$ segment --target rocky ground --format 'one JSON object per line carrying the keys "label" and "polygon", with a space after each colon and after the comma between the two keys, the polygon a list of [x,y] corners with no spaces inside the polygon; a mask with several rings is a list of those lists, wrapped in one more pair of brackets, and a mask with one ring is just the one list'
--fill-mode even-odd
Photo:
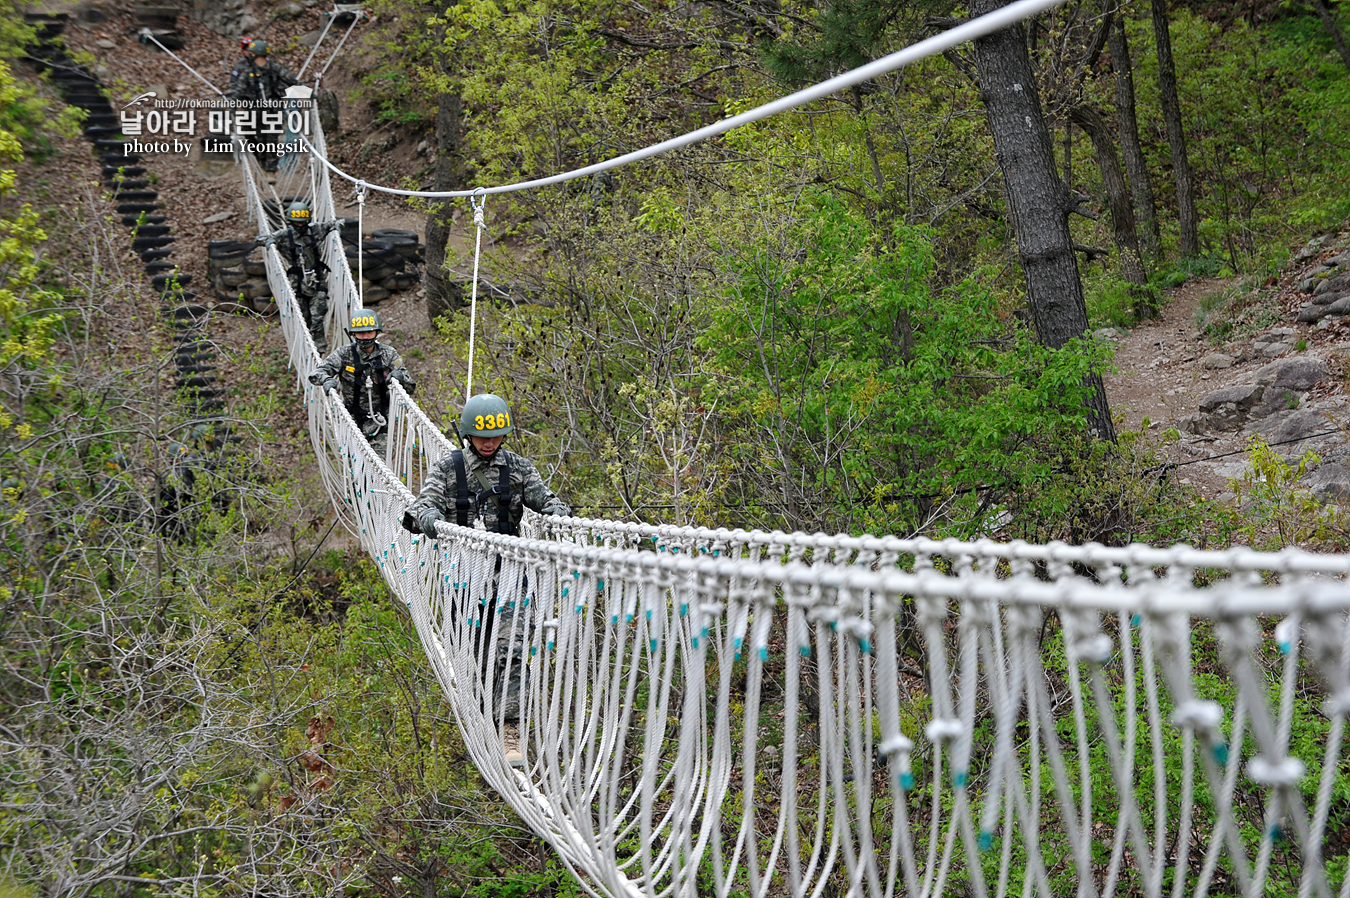
{"label": "rocky ground", "polygon": [[[1350,271],[1350,233],[1317,238],[1298,252],[1282,276],[1255,287],[1236,281],[1197,280],[1169,293],[1160,318],[1123,333],[1109,329],[1097,333],[1116,342],[1115,372],[1107,377],[1108,397],[1125,430],[1145,430],[1163,454],[1178,465],[1175,476],[1213,498],[1231,494],[1229,479],[1242,477],[1248,468],[1244,450],[1257,435],[1292,463],[1311,450],[1320,460],[1309,465],[1304,485],[1324,502],[1350,501],[1350,437],[1344,426],[1350,406],[1344,392],[1346,368],[1350,355]],[[1214,340],[1236,320],[1238,324],[1223,339]]]}

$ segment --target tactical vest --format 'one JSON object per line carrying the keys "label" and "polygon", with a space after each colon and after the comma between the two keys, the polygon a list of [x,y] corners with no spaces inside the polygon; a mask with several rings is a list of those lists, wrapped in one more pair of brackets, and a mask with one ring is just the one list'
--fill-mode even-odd
{"label": "tactical vest", "polygon": [[[488,498],[495,494],[498,502],[497,523],[494,532],[518,536],[518,530],[510,521],[510,466],[509,461],[502,465],[498,484],[494,487],[477,492],[473,497],[479,509],[483,508]],[[464,450],[453,450],[452,457],[456,478],[456,520],[459,526],[467,527],[471,525],[470,514],[473,507],[464,456]]]}
{"label": "tactical vest", "polygon": [[312,232],[307,229],[302,236],[293,228],[288,226],[285,236],[287,243],[290,266],[287,273],[293,278],[298,289],[303,281],[303,275],[307,267],[306,263],[309,259],[313,260],[313,270],[321,288],[326,279],[327,269]]}
{"label": "tactical vest", "polygon": [[353,353],[355,357],[353,368],[354,390],[348,409],[358,426],[362,426],[370,416],[362,406],[361,400],[365,393],[365,379],[367,368],[370,369],[372,380],[372,397],[377,407],[375,410],[387,420],[389,408],[388,384],[390,377],[391,369],[383,365],[383,359],[377,344],[375,355],[375,364],[371,365],[364,363],[360,349],[353,343]]}
{"label": "tactical vest", "polygon": [[282,98],[283,90],[279,89],[280,85],[280,74],[270,63],[267,68],[259,70],[255,64],[243,77],[243,100],[277,100]]}

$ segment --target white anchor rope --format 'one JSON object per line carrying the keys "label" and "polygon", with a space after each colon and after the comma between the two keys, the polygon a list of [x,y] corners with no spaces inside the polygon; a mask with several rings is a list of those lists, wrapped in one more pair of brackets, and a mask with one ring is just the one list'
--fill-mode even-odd
{"label": "white anchor rope", "polygon": [[484,209],[485,201],[483,195],[479,194],[471,198],[475,231],[475,239],[469,320],[469,334],[467,352],[467,369],[465,385],[465,403],[473,396],[473,380],[477,302],[482,237],[485,226]]}
{"label": "white anchor rope", "polygon": [[323,28],[319,36],[306,59],[298,71],[296,76],[297,80],[303,79],[304,74],[322,44],[336,17],[336,9],[326,15],[326,20]]}
{"label": "white anchor rope", "polygon": [[347,10],[354,17],[323,67],[315,79],[316,90],[321,84],[324,76],[351,34],[356,25],[365,14],[362,9]]}
{"label": "white anchor rope", "polygon": [[[530,516],[519,539],[441,524],[436,541],[406,533],[398,523],[417,483],[450,444],[410,397],[392,387],[388,455],[378,459],[342,404],[306,381],[318,360],[274,247],[264,254],[323,479],[335,504],[410,615],[481,773],[593,895],[627,896],[856,894],[879,898],[949,894],[1205,895],[1221,880],[1247,896],[1285,887],[1313,897],[1346,892],[1350,878],[1329,876],[1326,839],[1350,706],[1350,599],[1343,556],[1147,547],[1080,547],[710,530]],[[500,745],[505,710],[497,691],[523,663],[521,732],[526,768],[509,768]],[[1295,748],[1295,694],[1327,694],[1327,734],[1313,752]],[[325,240],[334,323],[346,319],[357,294],[336,233]],[[316,214],[332,214],[327,171],[314,170]],[[253,165],[243,171],[252,215],[266,222]],[[1194,586],[1201,567],[1216,585]],[[502,639],[482,640],[489,621]]]}

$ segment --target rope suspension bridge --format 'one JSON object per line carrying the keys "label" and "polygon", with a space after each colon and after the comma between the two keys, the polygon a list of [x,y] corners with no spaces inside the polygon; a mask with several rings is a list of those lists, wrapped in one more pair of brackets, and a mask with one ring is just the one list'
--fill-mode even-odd
{"label": "rope suspension bridge", "polygon": [[[264,256],[319,468],[337,514],[361,542],[408,611],[480,773],[574,873],[587,893],[606,896],[1043,895],[1350,895],[1342,832],[1350,823],[1350,799],[1340,778],[1350,697],[1350,557],[1135,546],[1125,548],[752,532],[528,515],[519,538],[440,523],[435,540],[403,531],[399,521],[431,465],[455,448],[396,382],[392,384],[387,454],[376,454],[340,400],[307,382],[319,360],[276,246]],[[313,132],[308,153],[287,157],[278,180],[284,193],[308,195],[315,221],[336,218],[323,133]],[[330,337],[361,303],[337,232],[326,234]],[[522,673],[520,728],[524,766],[511,767],[503,750],[502,680]],[[270,230],[266,200],[282,203],[252,157],[238,152],[248,204],[260,234]],[[509,620],[509,644],[485,638],[488,616]]]}

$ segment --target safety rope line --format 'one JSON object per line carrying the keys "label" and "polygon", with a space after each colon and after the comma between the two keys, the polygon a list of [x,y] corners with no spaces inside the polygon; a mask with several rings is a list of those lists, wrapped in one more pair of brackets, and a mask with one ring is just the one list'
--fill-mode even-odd
{"label": "safety rope line", "polygon": [[364,15],[363,10],[358,9],[351,11],[354,17],[343,36],[328,59],[323,68],[316,77],[315,81],[316,91],[321,84],[323,78],[327,71],[347,40],[356,25]]}
{"label": "safety rope line", "polygon": [[148,28],[142,28],[138,33],[139,37],[150,40],[164,52],[178,62],[193,75],[221,98],[225,96],[223,92],[158,40]]}
{"label": "safety rope line", "polygon": [[364,208],[367,190],[367,185],[363,182],[357,182],[356,191],[358,207],[358,239],[357,244],[358,266],[358,273],[357,282],[359,306],[364,309],[364,285],[365,281],[363,268],[364,246],[364,227],[363,222]]}
{"label": "safety rope line", "polygon": [[[496,186],[447,191],[415,191],[370,184],[370,189],[394,195],[433,198],[470,197],[480,189],[491,195],[539,188],[601,173],[693,144],[795,108],[865,82],[1014,24],[1063,4],[1066,0],[1019,0],[1010,5],[955,27],[870,63],[769,103],[677,137],[608,160],[556,175]],[[322,154],[314,153],[316,159],[333,173],[353,183],[359,179],[337,167]]]}
{"label": "safety rope line", "polygon": [[466,404],[473,394],[473,377],[475,346],[476,310],[479,279],[479,269],[481,250],[481,241],[484,228],[484,214],[485,198],[482,191],[475,193],[471,200],[475,230],[475,244],[473,268],[471,283],[471,297],[465,393]]}
{"label": "safety rope line", "polygon": [[336,17],[336,7],[334,11],[329,14],[319,37],[316,41],[308,56],[297,73],[297,80],[302,79],[309,64],[313,59],[319,48],[322,44]]}

